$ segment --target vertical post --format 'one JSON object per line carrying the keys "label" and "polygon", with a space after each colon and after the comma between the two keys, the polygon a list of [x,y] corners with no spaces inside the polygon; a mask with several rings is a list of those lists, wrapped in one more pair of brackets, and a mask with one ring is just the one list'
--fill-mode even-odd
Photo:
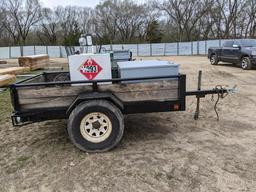
{"label": "vertical post", "polygon": [[150,42],[150,56],[152,56],[152,44]]}
{"label": "vertical post", "polygon": [[221,47],[221,39],[219,39],[219,47]]}
{"label": "vertical post", "polygon": [[205,40],[205,54],[207,54],[207,40]]}
{"label": "vertical post", "polygon": [[166,43],[164,43],[164,56],[166,56]]}
{"label": "vertical post", "polygon": [[179,92],[178,94],[181,105],[180,108],[181,111],[185,111],[186,109],[186,75],[180,75],[179,82],[178,81]]}
{"label": "vertical post", "polygon": [[36,48],[34,44],[34,55],[36,55]]}
{"label": "vertical post", "polygon": [[177,56],[179,56],[179,42],[177,42]]}
{"label": "vertical post", "polygon": [[[200,105],[200,96],[199,95],[195,96],[197,97],[197,103],[196,110],[194,115],[194,119],[197,120],[199,118],[200,108],[199,109]],[[201,89],[202,76],[202,72],[200,69],[198,76],[198,89],[196,90],[200,91]]]}
{"label": "vertical post", "polygon": [[23,56],[23,46],[20,46],[20,55]]}
{"label": "vertical post", "polygon": [[197,55],[199,55],[199,41],[197,41]]}
{"label": "vertical post", "polygon": [[191,55],[193,55],[193,40],[191,43]]}
{"label": "vertical post", "polygon": [[137,44],[137,56],[139,56],[139,44]]}
{"label": "vertical post", "polygon": [[98,87],[97,82],[93,82],[93,91],[96,92],[98,91]]}
{"label": "vertical post", "polygon": [[49,54],[48,50],[48,46],[46,46],[46,54],[49,55],[48,52]]}
{"label": "vertical post", "polygon": [[61,46],[59,46],[60,55],[59,53],[60,58],[62,58],[63,57],[62,52]]}
{"label": "vertical post", "polygon": [[9,59],[11,59],[11,46],[9,46]]}

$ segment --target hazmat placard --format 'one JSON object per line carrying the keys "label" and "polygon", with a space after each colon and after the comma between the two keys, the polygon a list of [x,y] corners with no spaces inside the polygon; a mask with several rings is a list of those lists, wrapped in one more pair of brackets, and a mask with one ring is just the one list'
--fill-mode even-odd
{"label": "hazmat placard", "polygon": [[71,81],[82,81],[99,80],[112,79],[111,65],[110,54],[81,54],[79,55],[75,55],[69,56],[69,66]]}

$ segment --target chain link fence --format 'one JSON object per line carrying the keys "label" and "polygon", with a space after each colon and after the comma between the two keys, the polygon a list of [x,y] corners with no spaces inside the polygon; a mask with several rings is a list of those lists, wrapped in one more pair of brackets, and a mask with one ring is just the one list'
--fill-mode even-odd
{"label": "chain link fence", "polygon": [[[172,43],[166,43],[144,44],[123,44],[107,45],[103,45],[104,50],[130,50],[133,52],[133,56],[183,56],[202,55],[206,55],[209,47],[220,47],[225,40],[209,40],[205,41],[182,42]],[[25,46],[21,47],[17,46],[15,47],[0,47],[0,59],[7,59],[16,58],[22,56],[34,55],[43,54],[47,54],[51,57],[63,58],[67,56],[66,50],[64,46]],[[76,50],[79,50],[79,47],[75,47]]]}

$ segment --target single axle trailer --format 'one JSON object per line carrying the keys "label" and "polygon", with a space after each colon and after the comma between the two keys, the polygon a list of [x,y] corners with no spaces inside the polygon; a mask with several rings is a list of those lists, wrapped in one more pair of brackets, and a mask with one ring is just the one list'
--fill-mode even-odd
{"label": "single axle trailer", "polygon": [[56,119],[68,119],[68,126],[67,128],[70,139],[75,146],[84,151],[91,152],[100,152],[107,151],[117,146],[123,136],[124,130],[124,115],[129,114],[159,112],[182,111],[186,111],[186,96],[196,96],[198,101],[197,109],[195,115],[196,120],[199,114],[199,102],[201,97],[210,94],[217,94],[223,97],[226,93],[234,91],[233,89],[217,88],[209,90],[201,90],[201,72],[199,73],[198,90],[194,91],[186,91],[186,75],[180,74],[177,76],[165,76],[141,78],[117,79],[86,81],[70,81],[69,72],[47,72],[24,80],[10,86],[11,97],[14,110],[12,117],[12,122],[14,126],[20,126],[32,123]]}

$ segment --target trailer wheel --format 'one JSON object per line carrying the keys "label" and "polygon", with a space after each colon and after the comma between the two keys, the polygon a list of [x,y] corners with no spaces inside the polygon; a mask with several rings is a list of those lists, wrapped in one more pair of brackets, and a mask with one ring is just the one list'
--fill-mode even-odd
{"label": "trailer wheel", "polygon": [[216,54],[212,54],[210,57],[210,63],[213,65],[217,65],[218,64],[218,60]]}
{"label": "trailer wheel", "polygon": [[72,112],[69,118],[68,127],[68,132],[71,142],[76,146],[83,151],[90,152],[104,152],[113,149],[119,143],[122,138],[124,130],[124,124],[123,115],[119,108],[118,108],[109,101],[101,100],[94,100],[79,104]]}
{"label": "trailer wheel", "polygon": [[252,68],[251,62],[249,57],[243,57],[241,60],[241,66],[243,70],[248,70]]}

